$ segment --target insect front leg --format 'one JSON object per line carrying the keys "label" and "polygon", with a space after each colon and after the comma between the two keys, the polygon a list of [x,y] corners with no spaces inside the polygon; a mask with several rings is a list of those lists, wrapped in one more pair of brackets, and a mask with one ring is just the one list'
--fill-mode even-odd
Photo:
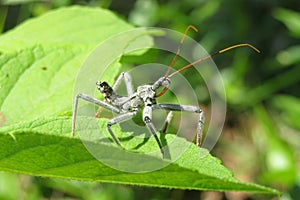
{"label": "insect front leg", "polygon": [[110,134],[112,137],[115,143],[122,147],[122,146],[119,140],[111,129],[111,126],[118,123],[128,120],[135,116],[137,113],[137,111],[133,111],[135,112],[130,112],[122,114],[110,120],[107,124],[107,129]]}
{"label": "insect front leg", "polygon": [[152,120],[152,107],[150,105],[146,105],[143,110],[143,118],[144,122],[151,133],[154,137],[159,147],[162,154],[163,159],[164,158],[164,154],[163,147],[156,133],[157,132],[151,120]]}
{"label": "insect front leg", "polygon": [[131,76],[126,72],[122,72],[117,79],[115,83],[112,88],[115,92],[121,83],[121,81],[123,78],[126,86],[128,96],[129,96],[133,95],[134,91],[133,87],[132,82]]}
{"label": "insect front leg", "polygon": [[72,136],[74,136],[75,132],[76,117],[77,115],[78,103],[79,99],[82,99],[91,103],[93,103],[107,109],[112,111],[116,113],[119,113],[120,111],[119,109],[109,104],[99,100],[95,98],[85,94],[79,93],[81,94],[77,94],[74,99],[73,108],[72,125]]}
{"label": "insect front leg", "polygon": [[153,106],[153,109],[160,109],[172,111],[181,111],[195,113],[199,113],[199,118],[198,125],[199,129],[197,133],[197,135],[196,142],[197,146],[201,146],[202,140],[202,134],[204,122],[204,113],[199,107],[190,105],[186,105],[170,104],[157,104]]}

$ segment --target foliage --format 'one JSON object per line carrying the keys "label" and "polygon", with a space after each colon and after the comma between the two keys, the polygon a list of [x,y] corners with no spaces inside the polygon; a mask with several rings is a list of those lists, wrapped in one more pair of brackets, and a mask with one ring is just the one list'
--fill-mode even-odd
{"label": "foliage", "polygon": [[[209,1],[160,1],[151,0],[146,3],[140,0],[130,2],[116,1],[99,1],[95,0],[87,1],[54,1],[36,2],[25,1],[22,5],[15,1],[5,1],[6,5],[0,7],[0,30],[7,31],[17,24],[31,16],[38,16],[58,7],[74,4],[84,4],[88,6],[109,8],[134,24],[140,26],[162,26],[182,32],[188,24],[192,24],[199,28],[199,33],[190,33],[190,36],[198,40],[210,53],[239,42],[247,42],[253,44],[263,52],[257,56],[250,51],[240,49],[234,52],[224,54],[214,58],[223,76],[227,94],[228,115],[223,134],[218,144],[212,153],[216,155],[239,177],[244,180],[250,180],[275,187],[284,192],[284,199],[299,199],[299,142],[299,126],[298,119],[300,106],[299,95],[299,23],[299,2],[291,0],[287,1],[268,1],[264,2],[252,1],[243,2],[234,0],[226,1],[215,0]],[[85,41],[66,36],[54,40],[36,37],[36,35],[19,33],[14,36],[24,38],[24,40],[16,40],[11,33],[4,33],[1,39],[1,65],[12,66],[21,65],[21,71],[10,70],[14,71],[13,75],[1,72],[1,84],[5,84],[12,88],[3,92],[1,85],[0,102],[6,99],[9,90],[13,94],[18,94],[13,87],[15,81],[20,77],[24,82],[16,87],[23,96],[16,96],[7,101],[10,106],[6,111],[12,112],[11,115],[0,115],[0,126],[6,119],[8,124],[35,117],[45,116],[70,115],[71,98],[60,102],[55,98],[54,91],[60,91],[58,97],[62,94],[71,97],[73,91],[64,88],[60,81],[52,81],[53,86],[48,88],[48,83],[52,77],[48,77],[39,91],[43,96],[47,96],[47,101],[36,98],[39,94],[35,94],[38,85],[32,85],[31,95],[35,96],[37,103],[37,111],[23,112],[30,101],[25,102],[29,90],[20,91],[32,78],[29,74],[23,78],[19,74],[24,74],[26,67],[36,59],[38,63],[32,69],[37,79],[45,70],[43,63],[52,60],[49,54],[55,57],[61,52],[67,55],[63,63],[57,63],[64,70],[59,69],[57,80],[65,79],[66,88],[70,88],[76,76],[76,70],[71,66],[80,66],[81,62],[96,43],[102,42],[103,37],[95,31],[93,37],[86,37]],[[80,194],[66,188],[70,187],[76,188],[77,182],[66,182],[59,180],[45,180],[38,184],[32,184],[32,187],[39,187],[44,190],[55,189],[79,198]],[[116,186],[116,189],[130,199],[137,197],[138,189]],[[152,197],[165,198],[173,192],[158,189],[151,191]],[[59,109],[48,108],[46,102],[53,102],[57,103]],[[13,175],[2,175],[13,184],[15,179]],[[200,104],[204,104],[209,108],[209,98],[205,96]],[[22,99],[18,108],[12,102],[15,98]],[[113,186],[103,184],[103,191],[109,191]],[[157,60],[166,61],[166,57],[159,54]],[[96,188],[93,184],[86,183],[83,187]],[[96,31],[101,29],[101,24],[93,26]],[[55,30],[51,33],[48,27],[44,27],[51,34],[60,33]],[[9,18],[9,13],[14,12],[19,14]],[[151,54],[145,54],[140,59],[148,58]],[[44,42],[49,40],[48,44],[39,45],[39,42]],[[67,72],[69,76],[64,76],[62,72]],[[35,188],[36,194],[41,191]],[[59,183],[64,186],[58,188]],[[163,197],[157,194],[166,194]],[[18,27],[24,27],[26,23]],[[109,30],[106,34],[112,34]],[[5,62],[11,59],[13,62]],[[81,198],[92,198],[87,196]],[[69,32],[78,32],[74,30]]]}
{"label": "foliage", "polygon": [[[2,49],[2,89],[1,108],[2,114],[5,118],[5,125],[2,129],[1,146],[1,169],[15,172],[19,172],[39,176],[63,177],[72,179],[122,183],[144,185],[152,185],[166,187],[218,190],[237,190],[269,192],[277,192],[266,188],[242,183],[234,179],[231,174],[212,157],[208,155],[201,159],[196,159],[199,151],[195,146],[175,164],[170,163],[168,167],[152,173],[139,174],[121,173],[100,163],[89,154],[78,139],[60,138],[71,132],[71,122],[70,117],[64,117],[64,113],[69,112],[72,98],[71,93],[75,75],[82,58],[88,53],[93,45],[114,33],[130,28],[130,26],[117,19],[106,10],[72,7],[67,9],[62,9],[52,12],[41,17],[27,22],[13,31],[1,37]],[[102,35],[97,37],[92,27],[97,26]],[[164,176],[173,177],[173,173],[178,173],[175,179],[160,179]],[[154,158],[146,157],[147,162],[157,162]],[[107,20],[97,24],[98,20],[90,19],[104,18]],[[17,107],[12,99],[21,99]],[[99,143],[100,149],[107,149],[106,145]],[[60,18],[64,18],[66,24],[57,22]],[[140,144],[134,139],[129,142],[134,145]],[[55,31],[48,28],[57,23]],[[36,37],[35,35],[36,30],[43,30]],[[147,141],[149,147],[154,146],[153,142]],[[119,42],[114,48],[123,48]],[[110,27],[102,26],[108,23],[114,24]],[[113,159],[125,162],[122,157]],[[126,43],[130,42],[133,38],[126,38]],[[110,79],[117,75],[110,74]],[[25,33],[28,37],[20,37]],[[77,34],[69,35],[70,31]],[[171,148],[169,154],[174,154]],[[41,116],[47,116],[44,120]],[[50,116],[62,116],[54,118]],[[166,141],[172,141],[168,137]]]}

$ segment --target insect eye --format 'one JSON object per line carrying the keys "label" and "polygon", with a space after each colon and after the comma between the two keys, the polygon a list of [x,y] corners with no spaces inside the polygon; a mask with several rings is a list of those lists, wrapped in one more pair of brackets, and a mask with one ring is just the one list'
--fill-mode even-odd
{"label": "insect eye", "polygon": [[105,93],[110,91],[111,89],[107,82],[102,82],[98,81],[97,83],[96,81],[97,88],[101,93]]}
{"label": "insect eye", "polygon": [[104,88],[103,87],[103,83],[102,83],[99,81],[96,82],[97,88],[100,92],[103,92]]}
{"label": "insect eye", "polygon": [[101,87],[105,87],[106,88],[110,86],[105,82],[103,82],[101,83],[100,84]]}

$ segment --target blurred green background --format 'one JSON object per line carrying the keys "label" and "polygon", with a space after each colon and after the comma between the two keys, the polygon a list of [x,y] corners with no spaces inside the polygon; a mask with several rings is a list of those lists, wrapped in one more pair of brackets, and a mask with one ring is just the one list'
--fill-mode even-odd
{"label": "blurred green background", "polygon": [[[214,57],[215,62],[219,68],[225,82],[228,109],[226,123],[222,134],[212,154],[220,158],[225,166],[232,170],[238,179],[250,182],[254,182],[276,188],[283,192],[281,199],[300,199],[300,121],[300,1],[294,0],[250,0],[246,1],[234,0],[223,1],[219,0],[161,0],[92,0],[88,1],[76,0],[46,0],[42,1],[20,0],[2,0],[0,7],[0,34],[10,30],[27,19],[38,16],[52,9],[77,4],[87,6],[107,8],[125,20],[137,26],[154,26],[163,27],[183,32],[187,25],[191,24],[200,29],[198,33],[189,32],[189,35],[201,44],[209,53],[237,43],[249,43],[261,50],[261,54],[256,54],[246,48],[233,51]],[[228,199],[265,199],[265,196],[240,193],[226,193],[174,190],[109,184],[92,183],[33,177],[0,172],[0,199],[96,199]],[[206,99],[199,104],[206,105]]]}

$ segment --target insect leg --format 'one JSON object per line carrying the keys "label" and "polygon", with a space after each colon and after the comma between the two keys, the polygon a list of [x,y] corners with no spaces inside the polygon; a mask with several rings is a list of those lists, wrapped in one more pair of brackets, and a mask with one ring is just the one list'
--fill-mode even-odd
{"label": "insect leg", "polygon": [[78,100],[81,99],[82,99],[91,103],[93,103],[103,107],[112,111],[116,113],[118,113],[120,112],[119,109],[111,105],[99,100],[92,97],[88,95],[84,94],[80,93],[82,94],[77,94],[74,99],[73,108],[72,125],[72,136],[74,136],[75,132],[75,125],[77,113],[78,104]]}
{"label": "insect leg", "polygon": [[132,82],[131,76],[126,72],[122,72],[117,79],[115,83],[112,88],[113,88],[114,91],[116,91],[120,84],[122,79],[124,79],[124,80],[126,87],[128,96],[129,96],[133,95],[134,91],[133,87]]}
{"label": "insect leg", "polygon": [[110,120],[107,124],[107,129],[110,134],[112,137],[115,143],[122,147],[120,142],[118,138],[115,135],[111,129],[111,126],[117,123],[119,123],[130,119],[136,115],[137,113],[135,110],[134,112],[130,112],[123,114],[120,115]]}
{"label": "insect leg", "polygon": [[173,115],[172,111],[170,111],[167,116],[165,120],[165,122],[163,127],[161,131],[162,133],[166,133],[168,126],[170,123],[172,119]]}
{"label": "insect leg", "polygon": [[153,106],[153,109],[160,109],[174,111],[181,111],[186,112],[199,113],[199,120],[198,125],[199,129],[197,133],[197,135],[196,142],[197,146],[201,146],[202,138],[202,133],[204,122],[204,113],[199,107],[190,105],[186,105],[170,104],[157,104]]}
{"label": "insect leg", "polygon": [[143,113],[143,119],[147,127],[151,133],[154,137],[159,147],[162,154],[163,159],[164,158],[164,154],[163,147],[156,133],[157,132],[151,120],[152,118],[152,107],[148,105],[147,104],[144,108]]}

